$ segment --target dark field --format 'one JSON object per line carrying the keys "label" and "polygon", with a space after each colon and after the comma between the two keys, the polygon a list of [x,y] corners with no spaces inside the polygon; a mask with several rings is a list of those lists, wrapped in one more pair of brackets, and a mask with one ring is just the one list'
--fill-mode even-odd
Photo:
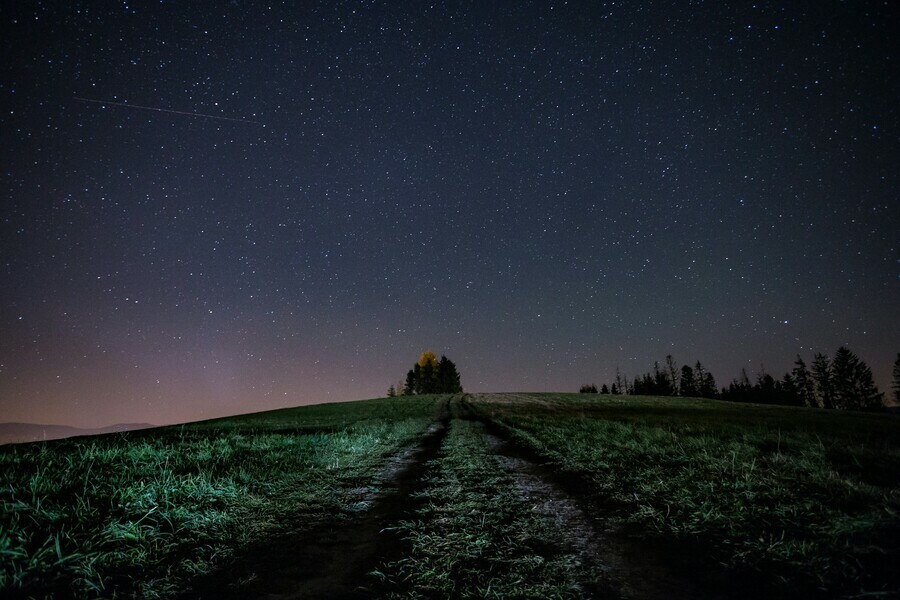
{"label": "dark field", "polygon": [[154,430],[0,447],[0,597],[281,598],[326,597],[736,598],[775,597],[897,597],[900,581],[900,423],[896,416],[743,405],[695,399],[553,394],[420,396],[305,407]]}

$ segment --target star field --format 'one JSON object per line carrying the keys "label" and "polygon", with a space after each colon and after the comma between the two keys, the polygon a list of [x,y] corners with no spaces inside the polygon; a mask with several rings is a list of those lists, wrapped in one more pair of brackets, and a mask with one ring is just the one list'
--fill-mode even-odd
{"label": "star field", "polygon": [[897,7],[892,2],[777,2],[395,3],[367,2],[219,3],[16,3],[1,10],[3,59],[0,74],[2,227],[0,239],[0,420],[85,425],[143,421],[161,424],[300,404],[382,396],[425,348],[454,358],[467,391],[576,390],[581,383],[611,381],[617,366],[630,377],[671,353],[680,364],[702,360],[724,385],[742,369],[783,373],[795,358],[847,345],[870,364],[883,391],[900,344],[898,149]]}

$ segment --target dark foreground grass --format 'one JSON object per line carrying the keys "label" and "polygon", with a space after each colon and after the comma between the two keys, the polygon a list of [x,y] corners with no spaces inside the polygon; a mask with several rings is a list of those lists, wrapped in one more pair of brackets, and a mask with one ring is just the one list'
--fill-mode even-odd
{"label": "dark foreground grass", "polygon": [[438,403],[434,396],[307,407],[140,432],[3,447],[0,451],[0,597],[123,597],[164,598],[179,592],[193,576],[211,571],[241,547],[298,529],[311,528],[324,521],[346,519],[358,508],[365,485],[375,485],[387,461],[403,447],[415,442],[436,416]]}
{"label": "dark foreground grass", "polygon": [[741,405],[713,401],[673,398],[587,397],[579,395],[497,395],[471,398],[470,403],[483,418],[493,420],[515,438],[582,481],[606,515],[667,537],[699,539],[711,558],[734,572],[756,572],[781,581],[788,590],[815,592],[830,596],[897,594],[900,584],[900,424],[892,415],[835,413],[817,410]]}
{"label": "dark foreground grass", "polygon": [[[411,517],[397,526],[407,542],[398,558],[375,560],[386,594],[400,597],[579,597],[596,575],[571,545],[578,532],[556,528],[547,514],[532,509],[522,487],[522,471],[504,460],[473,416],[502,431],[549,464],[555,477],[579,482],[567,500],[593,510],[593,516],[637,530],[652,541],[671,540],[701,555],[708,568],[780,583],[782,591],[837,597],[888,597],[900,588],[900,421],[894,416],[741,405],[693,399],[536,394],[499,394],[450,399],[451,425],[437,459],[430,463],[419,500],[397,499]],[[206,575],[220,572],[251,549],[344,522],[350,532],[361,520],[348,521],[371,509],[372,493],[391,476],[393,461],[406,447],[419,444],[430,423],[447,417],[444,398],[413,397],[316,406],[132,433],[0,447],[0,597],[172,597]]]}

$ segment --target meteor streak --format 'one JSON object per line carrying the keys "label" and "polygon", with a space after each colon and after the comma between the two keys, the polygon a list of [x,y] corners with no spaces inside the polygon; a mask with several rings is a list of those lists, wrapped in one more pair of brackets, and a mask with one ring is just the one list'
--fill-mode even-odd
{"label": "meteor streak", "polygon": [[262,122],[247,119],[219,116],[195,112],[182,111],[151,107],[119,102],[98,100],[80,97],[74,97],[74,100],[82,102],[116,106],[151,111],[211,119],[252,124],[265,126]]}

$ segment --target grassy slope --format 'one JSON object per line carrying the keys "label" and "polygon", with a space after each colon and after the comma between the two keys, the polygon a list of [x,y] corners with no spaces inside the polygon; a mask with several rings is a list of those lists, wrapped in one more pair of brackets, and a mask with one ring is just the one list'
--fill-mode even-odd
{"label": "grassy slope", "polygon": [[[439,413],[437,398],[419,397],[321,405],[134,433],[0,448],[0,595],[167,597],[195,574],[211,572],[237,550],[273,536],[313,528],[326,521],[351,517],[362,501],[360,489],[376,485],[391,456],[416,440]],[[741,405],[694,399],[527,394],[468,397],[466,408],[489,420],[581,482],[603,514],[661,536],[700,536],[717,560],[731,567],[765,571],[837,594],[897,585],[900,496],[900,422],[896,417]],[[402,524],[412,545],[406,559],[384,566],[387,588],[404,597],[467,590],[472,594],[568,596],[584,575],[572,557],[558,551],[566,542],[526,506],[473,423],[456,419],[425,484],[423,505],[414,522]]]}
{"label": "grassy slope", "polygon": [[296,527],[312,527],[326,519],[340,519],[352,514],[361,485],[374,485],[387,460],[401,448],[415,441],[436,416],[438,403],[432,396],[411,399],[366,401],[290,409],[136,433],[11,446],[0,449],[0,591],[4,595],[35,596],[136,595],[147,598],[168,596],[194,574],[205,572],[227,557],[236,547]]}
{"label": "grassy slope", "polygon": [[894,416],[733,404],[706,400],[533,394],[514,399],[484,397],[471,402],[482,416],[496,421],[521,442],[535,449],[561,468],[581,478],[611,515],[665,535],[702,537],[711,546],[714,557],[729,567],[766,571],[798,585],[845,593],[896,588],[900,505],[900,421]]}

